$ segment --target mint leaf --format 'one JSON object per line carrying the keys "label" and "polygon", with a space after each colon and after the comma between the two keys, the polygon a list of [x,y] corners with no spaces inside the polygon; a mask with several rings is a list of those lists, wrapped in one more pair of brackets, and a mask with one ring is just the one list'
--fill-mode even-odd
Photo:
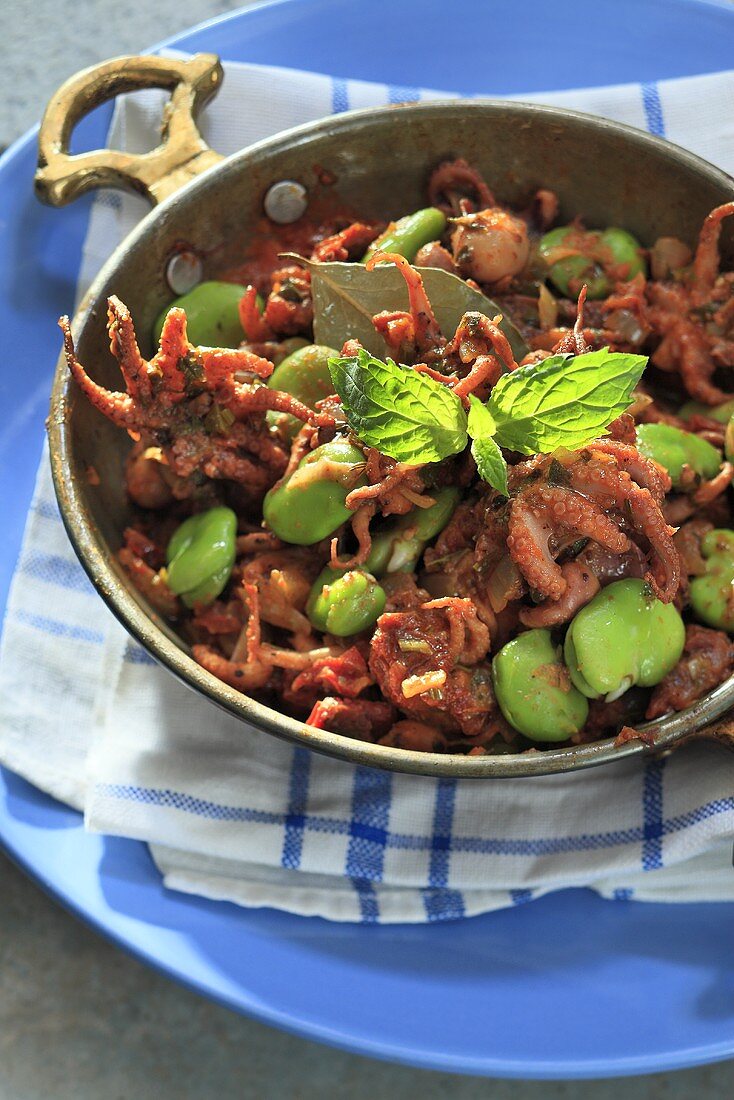
{"label": "mint leaf", "polygon": [[471,451],[476,463],[478,472],[481,478],[506,497],[509,496],[506,461],[494,438],[495,423],[487,407],[473,395],[471,395],[468,419],[468,433],[472,439]]}
{"label": "mint leaf", "polygon": [[495,437],[500,446],[526,454],[549,453],[559,447],[576,449],[603,433],[604,429],[632,403],[632,392],[645,368],[648,357],[610,351],[605,348],[578,356],[558,355],[503,375],[492,390],[487,407],[496,426]]}
{"label": "mint leaf", "polygon": [[397,365],[390,359],[383,363],[362,349],[356,357],[331,358],[328,365],[335,390],[341,399],[350,428],[362,442],[399,461],[417,465],[441,461],[463,450],[467,443],[467,417],[460,400],[447,387],[425,375]]}

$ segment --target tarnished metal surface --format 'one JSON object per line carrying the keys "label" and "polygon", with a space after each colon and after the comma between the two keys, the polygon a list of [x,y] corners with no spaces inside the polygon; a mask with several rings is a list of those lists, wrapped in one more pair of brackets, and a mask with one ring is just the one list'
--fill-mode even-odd
{"label": "tarnished metal surface", "polygon": [[[80,359],[99,383],[117,389],[121,383],[105,330],[107,296],[114,292],[129,305],[140,333],[149,332],[161,308],[171,299],[164,272],[177,242],[183,239],[203,260],[205,279],[237,262],[263,208],[263,198],[273,183],[286,178],[302,182],[312,196],[323,193],[325,179],[338,199],[369,217],[392,218],[425,204],[425,180],[441,159],[462,155],[478,167],[500,200],[522,205],[541,184],[559,194],[563,218],[581,214],[589,225],[623,225],[648,245],[659,235],[675,235],[693,243],[703,218],[715,206],[734,197],[734,180],[702,160],[653,136],[589,116],[535,105],[486,101],[451,101],[350,112],[280,134],[218,164],[156,208],[107,262],[83,303],[73,325]],[[54,479],[64,521],[81,560],[102,597],[133,635],[181,680],[245,722],[311,748],[361,764],[435,776],[476,777],[527,776],[574,770],[651,752],[665,751],[696,734],[734,743],[734,726],[717,721],[734,703],[734,677],[684,713],[647,725],[655,744],[634,740],[616,748],[611,741],[507,756],[470,757],[420,753],[374,745],[305,726],[235,691],[198,666],[173,632],[130,587],[114,560],[128,512],[122,478],[128,438],[80,397],[60,359],[54,383],[49,432]],[[91,464],[98,472],[101,484],[92,486],[84,474]],[[731,237],[724,234],[724,251],[731,260]]]}

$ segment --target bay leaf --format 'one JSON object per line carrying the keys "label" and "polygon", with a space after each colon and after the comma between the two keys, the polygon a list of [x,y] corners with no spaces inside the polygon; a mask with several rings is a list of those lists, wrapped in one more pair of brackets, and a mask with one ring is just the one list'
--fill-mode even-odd
{"label": "bay leaf", "polygon": [[[383,311],[408,310],[408,295],[405,281],[394,265],[382,265],[369,272],[362,264],[330,262],[322,263],[306,260],[293,254],[286,254],[288,258],[308,268],[311,273],[314,310],[314,340],[318,344],[340,348],[347,339],[356,338],[371,355],[384,359],[391,351],[372,325],[372,316]],[[500,306],[456,276],[439,269],[420,267],[419,271],[442,333],[450,340],[465,312],[476,311],[490,318],[503,313]],[[499,326],[507,337],[518,362],[530,351],[515,326],[504,316]]]}

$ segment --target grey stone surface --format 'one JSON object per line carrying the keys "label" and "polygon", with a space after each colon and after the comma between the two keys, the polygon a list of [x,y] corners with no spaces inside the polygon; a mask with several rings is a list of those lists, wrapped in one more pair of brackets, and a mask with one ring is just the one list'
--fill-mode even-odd
{"label": "grey stone surface", "polygon": [[[176,985],[114,948],[58,907],[0,855],[0,1100],[227,1100],[233,1098],[276,1100],[372,1100],[376,1097],[403,1100],[444,1098],[510,1100],[642,1100],[717,1100],[734,1096],[734,1063],[625,1081],[562,1083],[484,1081],[385,1065],[288,1036],[211,1004]],[[136,51],[187,26],[239,6],[235,0],[154,0],[116,0],[4,0],[0,64],[0,144],[8,144],[38,119],[50,94],[65,78],[82,67],[111,56]]]}
{"label": "grey stone surface", "polygon": [[193,25],[248,4],[237,0],[142,0],[89,0],[81,3],[74,0],[2,0],[1,8],[3,28],[0,44],[0,144],[8,144],[38,121],[50,96],[63,81],[80,69],[118,55],[138,52]]}
{"label": "grey stone surface", "polygon": [[628,1100],[723,1100],[734,1095],[734,1063],[681,1072],[620,1081],[552,1083],[479,1080],[388,1065],[330,1049],[279,1032],[214,1005],[175,984],[115,948],[59,908],[5,858],[0,855],[0,1100],[272,1100],[376,1100],[438,1100],[447,1096],[455,1100],[614,1100]]}

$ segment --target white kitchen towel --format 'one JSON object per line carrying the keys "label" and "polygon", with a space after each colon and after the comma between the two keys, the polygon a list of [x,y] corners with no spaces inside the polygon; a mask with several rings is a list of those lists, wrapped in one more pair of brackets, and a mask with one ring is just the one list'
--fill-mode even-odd
{"label": "white kitchen towel", "polygon": [[[520,903],[565,886],[588,885],[608,898],[671,901],[734,900],[731,840],[734,835],[734,757],[710,745],[683,750],[666,760],[625,763],[573,775],[493,782],[436,780],[378,772],[317,756],[249,728],[182,687],[125,634],[93,590],[68,544],[58,514],[44,457],[8,607],[0,662],[0,761],[45,790],[83,810],[90,829],[147,841],[168,887],[247,905],[269,905],[305,915],[369,922],[425,921],[455,918]],[[446,95],[241,64],[229,64],[221,94],[205,111],[202,128],[211,146],[226,154],[290,125],[353,107]],[[556,93],[533,99],[586,110],[662,134],[726,168],[734,169],[733,72],[661,83]],[[95,201],[80,278],[82,289],[147,207],[136,197],[105,193]],[[116,110],[109,144],[133,150],[153,145],[163,97],[154,92],[126,98]]]}

